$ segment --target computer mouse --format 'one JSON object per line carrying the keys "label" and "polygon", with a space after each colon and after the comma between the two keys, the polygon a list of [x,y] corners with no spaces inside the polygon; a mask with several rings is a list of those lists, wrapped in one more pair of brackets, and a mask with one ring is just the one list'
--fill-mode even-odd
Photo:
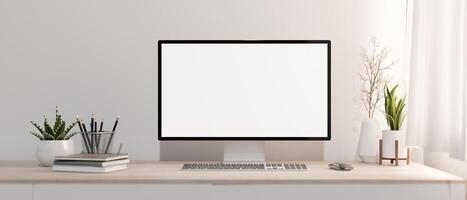
{"label": "computer mouse", "polygon": [[339,171],[349,171],[353,170],[353,166],[350,164],[342,162],[333,162],[335,163],[331,163],[327,166],[331,169]]}

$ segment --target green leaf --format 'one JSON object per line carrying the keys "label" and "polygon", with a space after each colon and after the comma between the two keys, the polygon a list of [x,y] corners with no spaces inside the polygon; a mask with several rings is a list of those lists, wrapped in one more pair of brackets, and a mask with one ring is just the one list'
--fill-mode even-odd
{"label": "green leaf", "polygon": [[62,123],[63,121],[61,116],[58,112],[58,109],[56,112],[56,120],[53,127],[53,131],[56,132],[57,132],[57,131],[59,127]]}
{"label": "green leaf", "polygon": [[393,117],[389,115],[388,116],[389,124],[388,124],[391,130],[396,130],[394,125],[394,121],[395,122]]}
{"label": "green leaf", "polygon": [[391,93],[390,91],[391,95],[391,96],[395,96],[395,93],[399,85],[397,83],[397,85],[392,88],[394,89],[391,89]]}
{"label": "green leaf", "polygon": [[68,140],[75,135],[79,133],[80,132],[74,132],[70,134],[64,138],[64,140]]}
{"label": "green leaf", "polygon": [[44,140],[55,140],[54,136],[50,134],[46,133],[44,133],[43,136],[44,136]]}
{"label": "green leaf", "polygon": [[44,116],[44,125],[45,133],[46,133],[53,136],[54,135],[54,131],[53,130],[49,124],[46,118]]}
{"label": "green leaf", "polygon": [[400,129],[402,125],[404,118],[405,115],[403,114],[405,106],[406,106],[405,101],[406,97],[405,97],[399,101],[397,111],[397,116],[398,128]]}
{"label": "green leaf", "polygon": [[57,130],[54,135],[55,138],[57,138],[64,133],[65,127],[66,126],[65,122],[62,122],[59,126]]}
{"label": "green leaf", "polygon": [[40,135],[40,134],[33,132],[31,132],[29,133],[35,136],[41,140],[44,140],[43,136]]}
{"label": "green leaf", "polygon": [[31,120],[31,124],[37,128],[35,129],[39,129],[37,130],[42,134],[45,132],[39,125],[32,121]]}
{"label": "green leaf", "polygon": [[389,93],[388,101],[388,105],[386,110],[387,114],[387,115],[392,116],[393,114],[393,100]]}
{"label": "green leaf", "polygon": [[403,110],[405,106],[402,101],[399,101],[396,114],[395,113],[395,117],[396,115],[398,122],[401,116],[402,116]]}
{"label": "green leaf", "polygon": [[74,122],[68,126],[65,130],[65,133],[68,133],[77,123],[77,121]]}
{"label": "green leaf", "polygon": [[68,135],[66,134],[68,133],[64,132],[62,133],[56,137],[56,140],[64,140],[64,138]]}

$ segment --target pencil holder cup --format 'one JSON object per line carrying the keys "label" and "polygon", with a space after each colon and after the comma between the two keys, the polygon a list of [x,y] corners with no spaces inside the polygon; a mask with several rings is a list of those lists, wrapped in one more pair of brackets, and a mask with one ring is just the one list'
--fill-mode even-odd
{"label": "pencil holder cup", "polygon": [[80,133],[82,137],[82,144],[83,148],[82,153],[93,154],[99,154],[112,153],[112,146],[113,142],[112,142],[115,132],[107,131],[103,131],[105,132],[82,132]]}

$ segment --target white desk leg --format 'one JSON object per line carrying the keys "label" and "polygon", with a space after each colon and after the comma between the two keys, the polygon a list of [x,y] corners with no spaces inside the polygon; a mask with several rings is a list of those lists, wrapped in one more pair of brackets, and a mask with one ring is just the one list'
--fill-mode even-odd
{"label": "white desk leg", "polygon": [[347,199],[356,200],[395,200],[412,200],[416,199],[431,200],[464,200],[465,196],[463,184],[452,184],[452,187],[447,183],[432,184],[432,183],[423,184],[405,183],[395,184],[391,183],[385,184],[372,184],[347,183],[343,184],[271,184],[231,185],[215,185],[213,194],[217,194],[217,199],[229,200],[248,199],[286,200],[303,198],[337,200]]}
{"label": "white desk leg", "polygon": [[452,184],[448,184],[449,190],[450,200],[465,200],[466,198],[466,184],[458,183],[454,183]]}
{"label": "white desk leg", "polygon": [[36,184],[34,187],[34,200],[184,200],[191,199],[196,200],[200,199],[205,200],[205,199],[210,200],[211,191],[211,186],[207,184]]}
{"label": "white desk leg", "polygon": [[0,199],[23,200],[33,200],[33,189],[32,184],[0,184]]}

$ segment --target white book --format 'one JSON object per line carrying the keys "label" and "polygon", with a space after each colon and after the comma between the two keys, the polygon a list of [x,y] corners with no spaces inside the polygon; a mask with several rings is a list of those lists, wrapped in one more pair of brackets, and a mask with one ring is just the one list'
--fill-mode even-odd
{"label": "white book", "polygon": [[123,165],[118,165],[103,167],[84,166],[80,166],[60,165],[53,165],[52,169],[53,171],[70,172],[79,172],[98,173],[104,173],[122,170],[125,169],[127,169],[127,165],[125,164],[121,164]]}

